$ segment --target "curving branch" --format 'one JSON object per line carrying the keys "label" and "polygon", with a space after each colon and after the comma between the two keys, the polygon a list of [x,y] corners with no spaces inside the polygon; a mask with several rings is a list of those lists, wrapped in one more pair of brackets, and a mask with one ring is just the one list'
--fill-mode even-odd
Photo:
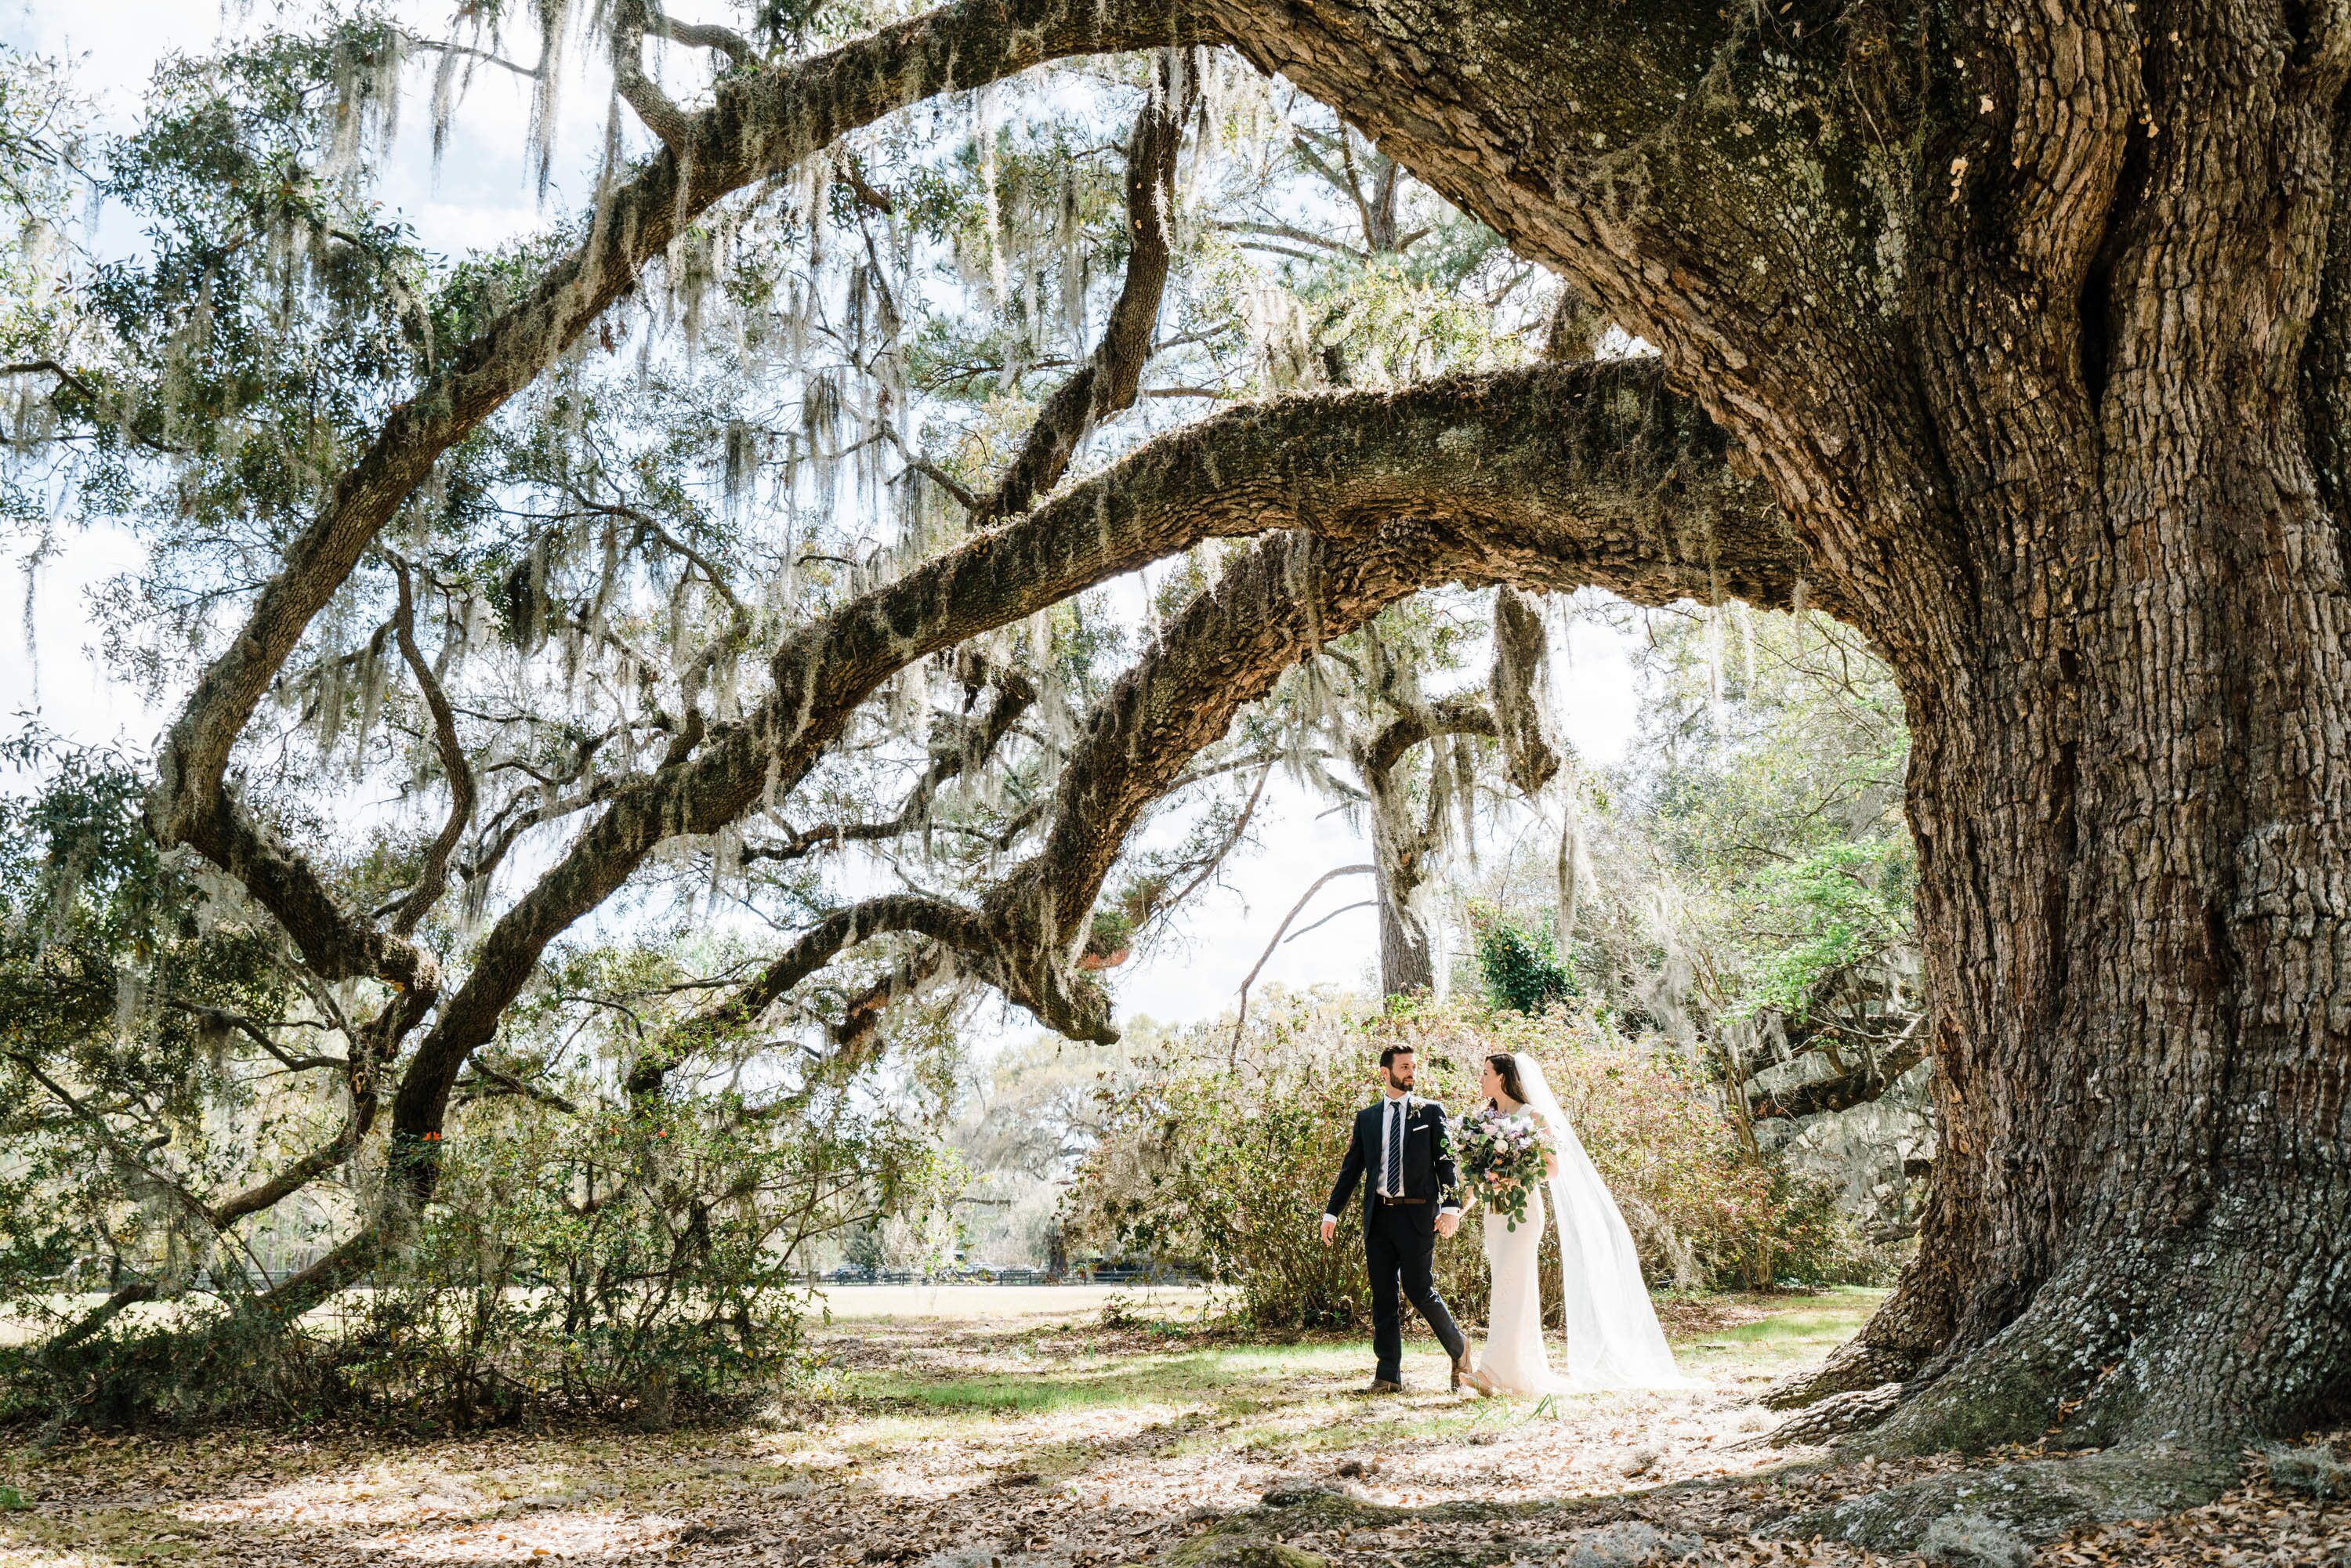
{"label": "curving branch", "polygon": [[692,116],[679,107],[644,70],[642,49],[652,6],[649,0],[620,0],[613,21],[610,60],[616,93],[674,155],[691,157],[694,127]]}
{"label": "curving branch", "polygon": [[714,730],[706,745],[624,789],[485,938],[466,983],[448,999],[402,1085],[398,1122],[421,1133],[434,1126],[456,1063],[486,1039],[548,943],[612,893],[668,837],[707,834],[736,821],[768,791],[795,789],[872,692],[905,665],[1207,538],[1298,528],[1345,539],[1402,515],[1481,522],[1479,549],[1492,574],[1542,581],[1572,536],[1581,577],[1643,603],[1738,596],[1766,605],[1790,603],[1802,575],[1799,555],[1761,486],[1730,472],[1722,438],[1693,405],[1667,392],[1656,361],[1628,361],[1448,378],[1397,392],[1304,396],[1225,412],[1151,444],[1028,514],[863,595],[783,642],[768,663],[774,689],[746,721]]}
{"label": "curving branch", "polygon": [[1385,777],[1413,747],[1444,736],[1464,733],[1493,737],[1499,728],[1493,714],[1485,706],[1467,698],[1453,697],[1412,707],[1383,727],[1361,750],[1356,760],[1360,771]]}
{"label": "curving branch", "polygon": [[1276,927],[1273,936],[1243,978],[1238,989],[1234,1042],[1237,1048],[1245,1026],[1249,991],[1257,977],[1282,942],[1283,936],[1315,895],[1328,883],[1343,876],[1374,873],[1377,869],[1373,863],[1365,862],[1338,867],[1325,873],[1310,884]]}
{"label": "curving branch", "polygon": [[398,590],[395,632],[398,645],[418,685],[432,717],[437,752],[450,780],[451,808],[444,827],[429,849],[415,883],[394,915],[391,930],[405,938],[440,898],[445,887],[450,859],[471,818],[475,798],[475,781],[456,730],[454,712],[444,690],[415,641],[413,592],[408,564],[396,559],[392,561]]}
{"label": "curving branch", "polygon": [[710,49],[726,55],[732,67],[740,68],[755,64],[760,53],[744,36],[721,25],[678,22],[666,16],[655,0],[647,0],[646,30],[685,47]]}
{"label": "curving branch", "polygon": [[1125,208],[1131,249],[1120,294],[1113,306],[1102,338],[1084,364],[1048,399],[994,492],[971,499],[971,521],[982,527],[1026,510],[1061,480],[1084,434],[1135,401],[1143,370],[1153,350],[1153,338],[1172,262],[1176,172],[1185,119],[1195,96],[1190,76],[1162,57],[1155,85],[1135,122],[1126,149]]}

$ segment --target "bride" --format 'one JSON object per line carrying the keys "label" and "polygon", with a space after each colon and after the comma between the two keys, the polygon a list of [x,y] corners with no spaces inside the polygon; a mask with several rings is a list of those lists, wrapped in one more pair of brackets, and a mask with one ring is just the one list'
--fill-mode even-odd
{"label": "bride", "polygon": [[1691,1385],[1677,1370],[1650,1301],[1630,1235],[1619,1210],[1547,1084],[1539,1063],[1524,1053],[1488,1056],[1480,1092],[1499,1114],[1532,1119],[1546,1150],[1546,1184],[1559,1220],[1566,1333],[1565,1374],[1552,1372],[1544,1345],[1538,1257],[1544,1219],[1544,1195],[1529,1192],[1525,1218],[1512,1230],[1489,1211],[1483,1233],[1491,1280],[1489,1333],[1479,1369],[1496,1393],[1540,1395],[1613,1389],[1683,1387]]}

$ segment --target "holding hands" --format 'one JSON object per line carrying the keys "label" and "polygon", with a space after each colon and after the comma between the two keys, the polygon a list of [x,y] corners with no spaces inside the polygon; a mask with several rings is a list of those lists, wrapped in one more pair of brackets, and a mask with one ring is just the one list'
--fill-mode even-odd
{"label": "holding hands", "polygon": [[[1448,1208],[1440,1211],[1435,1222],[1437,1234],[1441,1237],[1451,1238],[1458,1228],[1460,1218],[1458,1211]],[[1325,1214],[1320,1221],[1320,1234],[1322,1244],[1327,1247],[1334,1243],[1337,1222],[1334,1217]]]}

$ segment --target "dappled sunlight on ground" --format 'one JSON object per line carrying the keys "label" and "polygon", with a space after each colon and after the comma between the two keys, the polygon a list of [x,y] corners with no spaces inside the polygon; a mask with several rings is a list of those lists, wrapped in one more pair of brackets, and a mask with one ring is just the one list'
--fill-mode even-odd
{"label": "dappled sunlight on ground", "polygon": [[[1289,1542],[1345,1568],[1581,1561],[1569,1537],[1596,1529],[1655,1531],[1718,1563],[1864,1563],[1847,1547],[1757,1542],[1752,1532],[1803,1506],[1951,1465],[1807,1467],[1761,1441],[1774,1418],[1753,1400],[1775,1376],[1823,1356],[1865,1316],[1875,1294],[1850,1291],[1815,1297],[1664,1303],[1680,1362],[1707,1386],[1685,1393],[1486,1401],[1446,1393],[1443,1358],[1422,1339],[1407,1356],[1405,1396],[1366,1397],[1369,1348],[1352,1341],[1255,1345],[1200,1334],[1194,1311],[1156,1322],[1127,1302],[1112,1328],[1097,1313],[987,1319],[838,1318],[819,1334],[815,1381],[759,1419],[718,1428],[649,1435],[606,1427],[412,1443],[358,1430],[295,1440],[232,1432],[178,1438],[84,1438],[5,1462],[31,1509],[0,1516],[0,1568],[112,1568],[170,1562],[256,1568],[579,1562],[753,1563],[929,1568],[1079,1568],[1155,1558],[1270,1496],[1301,1495],[1370,1506],[1321,1519],[1303,1510]],[[2295,1562],[2295,1557],[2177,1555],[2118,1536],[2043,1550],[2042,1562]]]}

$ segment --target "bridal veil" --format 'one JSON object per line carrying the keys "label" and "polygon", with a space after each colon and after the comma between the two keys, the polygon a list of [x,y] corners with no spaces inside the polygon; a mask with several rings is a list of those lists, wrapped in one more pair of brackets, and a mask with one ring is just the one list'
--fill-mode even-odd
{"label": "bridal veil", "polygon": [[1566,1336],[1566,1376],[1578,1390],[1670,1388],[1693,1386],[1677,1369],[1646,1291],[1635,1245],[1621,1212],[1550,1088],[1539,1062],[1522,1051],[1513,1057],[1528,1105],[1550,1126],[1558,1143],[1558,1168],[1549,1186],[1561,1246]]}

